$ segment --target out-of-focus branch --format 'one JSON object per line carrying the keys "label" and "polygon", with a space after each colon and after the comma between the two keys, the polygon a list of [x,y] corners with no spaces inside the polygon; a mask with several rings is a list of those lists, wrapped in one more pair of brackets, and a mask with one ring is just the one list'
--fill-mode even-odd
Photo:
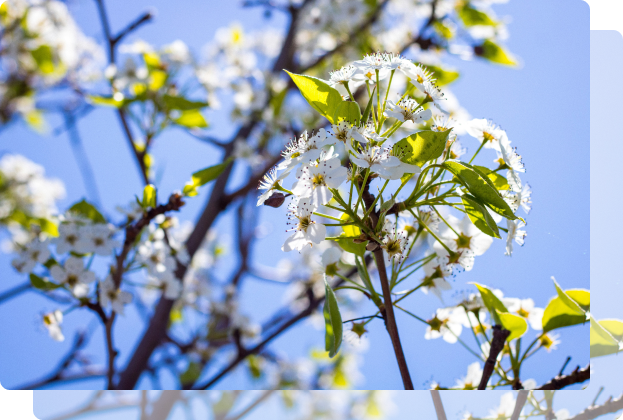
{"label": "out-of-focus branch", "polygon": [[444,409],[439,390],[431,390],[430,392],[432,397],[437,417],[438,420],[447,420],[447,417]]}
{"label": "out-of-focus branch", "polygon": [[123,38],[132,32],[145,23],[147,23],[152,20],[155,16],[155,10],[148,10],[132,22],[122,30],[111,40],[112,44],[116,46]]}
{"label": "out-of-focus branch", "polygon": [[276,390],[267,390],[262,392],[262,394],[255,400],[249,404],[246,408],[236,415],[231,417],[228,417],[224,420],[240,420],[246,416],[258,406],[270,397]]}
{"label": "out-of-focus branch", "polygon": [[60,362],[56,368],[51,374],[44,378],[32,383],[18,387],[17,389],[35,389],[43,387],[49,384],[61,381],[65,382],[91,378],[91,377],[100,375],[94,375],[93,372],[88,372],[75,375],[66,375],[65,372],[74,361],[77,360],[79,352],[85,347],[88,342],[88,336],[86,332],[78,332],[75,336],[72,346],[64,358]]}
{"label": "out-of-focus branch", "polygon": [[504,329],[498,325],[493,325],[493,338],[491,343],[490,352],[484,366],[482,375],[478,390],[485,390],[488,382],[494,370],[499,353],[503,350],[506,340],[510,334],[510,331]]}
{"label": "out-of-focus branch", "polygon": [[529,391],[525,390],[522,390],[517,393],[517,397],[514,409],[510,420],[519,420],[520,414],[527,400],[528,395]]}
{"label": "out-of-focus branch", "polygon": [[33,287],[32,286],[30,282],[26,282],[26,283],[16,286],[0,294],[0,303],[4,303],[2,302],[9,300],[14,297],[15,297],[24,292],[29,290]]}
{"label": "out-of-focus branch", "polygon": [[104,394],[104,391],[98,391],[82,406],[75,410],[50,419],[48,420],[71,420],[88,413],[89,414],[97,413],[135,407],[135,402],[131,400],[123,399],[115,402],[102,405],[97,404],[100,399]]}
{"label": "out-of-focus branch", "polygon": [[83,145],[77,126],[77,122],[75,116],[72,112],[67,112],[64,114],[65,122],[65,127],[69,137],[72,150],[82,176],[84,184],[87,194],[96,205],[101,206],[101,202],[99,192],[93,170]]}
{"label": "out-of-focus branch", "polygon": [[297,70],[299,73],[303,73],[316,66],[328,58],[339,52],[347,46],[351,44],[352,38],[358,34],[366,30],[376,22],[380,18],[381,12],[384,7],[390,0],[381,0],[377,5],[368,18],[359,25],[353,31],[345,40],[341,42],[334,48],[326,52],[317,58],[312,62],[304,66],[302,66]]}
{"label": "out-of-focus branch", "polygon": [[538,390],[559,390],[566,387],[577,383],[581,383],[586,381],[590,379],[590,364],[585,367],[581,369],[579,365],[570,375],[559,375],[554,378],[548,382],[536,389]]}
{"label": "out-of-focus branch", "polygon": [[623,394],[617,398],[613,400],[611,396],[604,404],[597,406],[593,405],[589,407],[575,416],[568,419],[569,420],[591,420],[600,416],[611,413],[615,413],[623,409]]}
{"label": "out-of-focus branch", "polygon": [[150,416],[149,415],[148,420],[165,420],[168,418],[171,411],[173,407],[181,398],[181,391],[177,390],[166,390],[162,391],[158,399],[152,404],[152,408]]}

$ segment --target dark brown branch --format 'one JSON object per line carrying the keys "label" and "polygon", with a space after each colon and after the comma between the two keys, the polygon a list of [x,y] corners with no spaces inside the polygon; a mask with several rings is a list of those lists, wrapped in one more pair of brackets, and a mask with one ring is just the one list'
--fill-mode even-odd
{"label": "dark brown branch", "polygon": [[510,334],[510,331],[504,329],[498,325],[493,325],[493,336],[490,349],[490,352],[483,369],[483,374],[477,390],[485,390],[488,382],[494,370],[499,353],[503,350],[506,340]]}
{"label": "dark brown branch", "polygon": [[432,397],[437,417],[438,420],[447,420],[447,418],[443,404],[441,399],[440,392],[437,390],[431,390],[430,392]]}
{"label": "dark brown branch", "polygon": [[617,412],[623,409],[623,394],[617,398],[613,400],[611,396],[604,404],[597,406],[593,405],[589,407],[575,416],[568,419],[569,420],[591,420],[598,417],[606,414],[613,413]]}
{"label": "dark brown branch", "polygon": [[523,390],[522,390],[517,393],[517,397],[514,409],[510,420],[519,420],[520,414],[527,400],[528,394],[529,391]]}
{"label": "dark brown branch", "polygon": [[236,415],[231,417],[228,417],[224,420],[241,420],[246,416],[258,406],[271,396],[276,390],[264,390],[258,398],[249,404],[246,408]]}
{"label": "dark brown branch", "polygon": [[150,10],[145,12],[140,16],[132,22],[125,28],[121,31],[111,40],[112,44],[116,46],[123,38],[135,30],[142,25],[151,21],[155,16],[155,12]]}
{"label": "dark brown branch", "polygon": [[161,392],[161,393],[157,401],[152,404],[152,408],[150,416],[147,418],[150,420],[166,420],[174,406],[181,398],[181,391],[177,390],[165,390]]}
{"label": "dark brown branch", "polygon": [[590,364],[585,367],[581,369],[579,365],[570,375],[559,375],[537,389],[538,390],[559,390],[568,386],[578,383],[582,383],[590,379]]}

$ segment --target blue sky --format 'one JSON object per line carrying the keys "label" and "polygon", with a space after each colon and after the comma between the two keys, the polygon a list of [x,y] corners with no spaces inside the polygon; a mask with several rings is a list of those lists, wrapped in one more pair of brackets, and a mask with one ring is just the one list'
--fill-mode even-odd
{"label": "blue sky", "polygon": [[[511,259],[503,255],[503,242],[498,240],[484,256],[478,258],[473,271],[457,276],[453,289],[473,291],[468,282],[475,281],[501,288],[508,296],[533,298],[542,307],[556,293],[550,279],[553,274],[564,288],[589,288],[589,7],[581,0],[514,0],[495,8],[500,16],[511,15],[509,48],[523,60],[523,68],[515,70],[479,62],[446,61],[460,69],[463,77],[451,88],[465,108],[476,118],[490,118],[503,127],[523,157],[527,170],[525,178],[533,188],[534,209],[528,218],[526,246],[516,251]],[[219,2],[217,12],[214,3],[194,1],[168,2],[164,1],[132,2],[116,0],[106,2],[115,30],[152,5],[159,11],[155,22],[144,27],[128,40],[141,38],[158,46],[182,38],[197,52],[211,39],[216,29],[236,20],[249,30],[285,24],[279,13],[267,23],[258,9],[238,9],[238,2]],[[52,343],[38,325],[41,312],[55,308],[51,302],[30,293],[0,307],[0,316],[7,321],[0,325],[4,346],[0,347],[0,380],[7,389],[38,377],[52,367],[71,343]],[[111,213],[116,205],[127,203],[142,187],[114,114],[105,108],[85,117],[79,127],[97,179],[105,208]],[[424,341],[424,327],[398,314],[404,347],[411,362],[415,387],[420,387],[432,377],[447,386],[466,373],[466,366],[473,361],[467,351],[439,340]],[[2,132],[2,152],[18,152],[45,166],[47,174],[64,180],[69,196],[63,204],[70,204],[86,194],[66,136],[42,138],[18,124]],[[157,161],[167,166],[159,190],[166,192],[181,188],[191,172],[216,162],[213,150],[174,129],[160,138],[155,151]],[[542,383],[553,376],[569,355],[573,356],[572,365],[588,363],[588,326],[560,330],[562,345],[552,354],[537,354],[526,368],[526,375]],[[370,328],[371,345],[361,371],[370,378],[361,388],[399,389],[399,373],[391,357],[391,345],[381,323],[373,323]],[[242,306],[251,314],[264,319],[281,304],[282,287],[248,280],[244,283]],[[304,323],[276,341],[273,346],[294,357],[305,355],[311,346],[321,346],[323,333]],[[268,266],[283,257],[279,249],[285,237],[276,213],[262,209],[259,222],[272,222],[276,228],[255,250],[255,258]],[[99,23],[92,2],[75,2],[70,6],[86,33],[101,39]],[[116,338],[122,355],[127,355],[141,326],[138,316],[132,312],[118,326]],[[408,308],[428,318],[440,302],[419,294],[410,301]],[[25,281],[9,268],[10,256],[0,255],[0,267],[6,267],[0,291]],[[208,112],[215,137],[227,138],[234,128],[219,121],[220,113]],[[222,388],[250,387],[246,375],[238,373],[219,383]],[[66,335],[89,321],[90,313],[66,317]],[[193,220],[205,198],[205,194],[190,201],[180,218]],[[98,330],[88,350],[103,363],[103,340]],[[219,233],[231,233],[231,225],[227,216],[219,221]],[[221,268],[223,275],[230,271],[234,261],[228,260]],[[466,138],[464,144],[473,152],[478,142]],[[99,381],[80,383],[80,387],[102,387]]]}

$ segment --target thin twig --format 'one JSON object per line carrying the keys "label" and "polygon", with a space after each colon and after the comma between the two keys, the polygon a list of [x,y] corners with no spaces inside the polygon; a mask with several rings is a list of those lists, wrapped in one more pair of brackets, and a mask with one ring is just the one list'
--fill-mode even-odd
{"label": "thin twig", "polygon": [[263,391],[261,395],[255,400],[251,403],[242,411],[238,414],[234,416],[225,418],[225,420],[240,420],[243,418],[272,395],[276,391],[272,389],[270,390]]}
{"label": "thin twig", "polygon": [[490,348],[490,352],[484,366],[482,375],[478,390],[485,390],[488,382],[494,370],[499,353],[503,350],[506,340],[510,334],[510,331],[504,329],[498,325],[493,325],[493,337]]}
{"label": "thin twig", "polygon": [[150,10],[145,12],[117,34],[111,41],[115,46],[126,36],[135,30],[143,24],[151,21],[155,16],[155,10]]}

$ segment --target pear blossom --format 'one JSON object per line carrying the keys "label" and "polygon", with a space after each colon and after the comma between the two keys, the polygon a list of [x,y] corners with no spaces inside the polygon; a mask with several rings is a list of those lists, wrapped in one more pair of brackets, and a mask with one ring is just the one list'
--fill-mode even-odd
{"label": "pear blossom", "polygon": [[136,260],[145,265],[149,273],[155,276],[161,275],[164,273],[171,273],[176,267],[176,263],[175,259],[171,254],[169,247],[164,241],[160,240],[151,241],[149,240],[140,244],[137,249]]}
{"label": "pear blossom", "polygon": [[312,202],[316,205],[323,205],[328,203],[332,196],[329,188],[337,188],[346,180],[347,174],[346,168],[342,166],[340,160],[336,158],[332,158],[321,162],[316,166],[311,165],[302,167],[301,173],[292,189],[293,194],[300,198],[312,198]]}
{"label": "pear blossom", "polygon": [[520,155],[517,154],[516,149],[511,147],[508,138],[504,136],[499,142],[499,150],[504,163],[508,166],[507,177],[508,182],[512,190],[517,192],[522,190],[522,184],[518,174],[518,172],[525,172],[525,168]]}
{"label": "pear blossom", "polygon": [[434,84],[435,80],[433,77],[433,73],[421,65],[417,65],[410,63],[412,65],[403,65],[398,68],[410,79],[412,84],[418,88],[422,92],[426,93],[425,84],[426,83]]}
{"label": "pear blossom", "polygon": [[322,224],[318,223],[312,219],[312,214],[316,209],[309,199],[299,199],[298,203],[290,206],[289,219],[288,225],[291,227],[286,231],[294,231],[293,235],[287,239],[282,247],[282,251],[289,252],[295,249],[299,251],[303,249],[306,245],[318,244],[324,240],[326,235],[326,227]]}
{"label": "pear blossom", "polygon": [[518,245],[523,246],[524,244],[526,234],[527,235],[526,231],[521,229],[526,225],[523,221],[519,220],[507,220],[507,227],[508,231],[506,245],[506,250],[505,255],[511,256],[513,251],[513,239]]}
{"label": "pear blossom", "polygon": [[12,266],[20,273],[30,273],[39,264],[43,264],[49,259],[51,254],[49,248],[48,241],[42,241],[35,239],[27,244],[19,253],[18,257],[11,261]]}
{"label": "pear blossom", "polygon": [[462,378],[457,380],[456,383],[455,388],[463,390],[476,390],[480,383],[481,377],[482,379],[483,370],[481,367],[480,362],[474,362],[468,366],[467,375]]}
{"label": "pear blossom", "polygon": [[439,110],[445,113],[447,112],[441,107],[440,102],[446,100],[445,95],[437,85],[430,81],[424,81],[422,84],[422,89],[426,96],[428,101],[433,103]]}
{"label": "pear blossom", "polygon": [[455,308],[441,308],[437,309],[435,316],[427,321],[429,325],[428,326],[425,335],[425,339],[435,339],[441,337],[447,342],[452,344],[457,342],[457,337],[461,334],[464,322],[465,314],[463,308],[453,307]]}
{"label": "pear blossom", "polygon": [[466,125],[466,130],[469,135],[477,139],[480,143],[484,143],[483,148],[491,148],[500,151],[500,142],[507,139],[506,132],[500,128],[491,121],[486,119],[473,119],[468,123]]}
{"label": "pear blossom", "polygon": [[115,232],[114,226],[102,223],[87,225],[80,227],[80,239],[76,244],[75,249],[77,252],[85,254],[92,253],[102,256],[108,256],[112,254],[115,248],[120,245],[119,241],[112,238]]}
{"label": "pear blossom", "polygon": [[83,259],[81,258],[71,256],[66,260],[62,266],[57,264],[52,266],[50,269],[50,273],[51,277],[62,285],[66,285],[72,292],[78,298],[86,296],[89,290],[89,284],[95,281],[95,273],[85,268]]}
{"label": "pear blossom", "polygon": [[425,275],[423,282],[426,285],[421,288],[424,293],[431,292],[441,299],[442,293],[444,291],[450,290],[452,287],[446,279],[452,275],[452,268],[446,264],[439,258],[436,257],[426,263],[423,268]]}
{"label": "pear blossom", "polygon": [[515,406],[515,401],[516,397],[514,392],[509,392],[501,395],[500,405],[495,409],[490,410],[489,417],[496,419],[506,419],[511,417],[513,413]]}
{"label": "pear blossom", "polygon": [[424,121],[429,120],[432,116],[432,111],[429,109],[425,110],[421,109],[417,111],[420,106],[414,99],[401,99],[397,104],[390,100],[387,101],[387,105],[384,114],[387,117],[393,117],[402,122],[411,121],[416,124],[418,124]]}
{"label": "pear blossom", "polygon": [[396,156],[392,155],[392,149],[384,149],[379,146],[366,147],[362,152],[354,152],[350,160],[360,167],[365,168],[370,168],[371,171],[376,173],[382,178],[390,180],[400,179],[406,173],[420,174],[421,170],[419,166],[408,164],[402,161]]}
{"label": "pear blossom", "polygon": [[446,249],[437,241],[431,237],[431,241],[434,241],[433,248],[439,256],[450,264],[454,263],[458,264],[467,271],[471,270],[473,266],[474,257],[481,255],[488,249],[493,242],[493,238],[486,234],[476,227],[466,215],[460,220],[451,215],[446,219],[452,228],[444,224],[441,228],[438,236],[451,251],[460,254],[457,256],[450,255]]}
{"label": "pear blossom", "polygon": [[117,288],[112,277],[109,274],[106,279],[99,284],[99,298],[101,306],[105,308],[110,305],[113,311],[121,315],[124,315],[124,306],[132,302],[132,296],[129,292],[123,291]]}
{"label": "pear blossom", "polygon": [[55,311],[48,313],[43,316],[43,321],[44,325],[48,331],[51,338],[57,341],[62,342],[65,338],[62,332],[61,328],[61,324],[63,320],[63,313],[59,310],[55,310]]}
{"label": "pear blossom", "polygon": [[295,167],[299,164],[307,164],[316,160],[319,159],[322,152],[322,147],[326,145],[327,135],[326,131],[322,128],[316,133],[309,138],[307,131],[303,132],[298,140],[293,140],[286,148],[282,155],[286,159],[276,167],[278,170],[282,170],[286,171],[281,175],[284,177]]}
{"label": "pear blossom", "polygon": [[282,180],[284,179],[287,174],[283,173],[280,175],[278,175],[277,168],[273,168],[266,174],[260,182],[258,186],[258,190],[265,190],[258,198],[257,206],[263,205],[266,201],[268,199],[272,196],[274,192],[278,191],[281,187]]}
{"label": "pear blossom", "polygon": [[58,228],[59,236],[55,238],[53,238],[51,242],[56,246],[56,252],[59,254],[64,254],[76,250],[76,246],[81,238],[81,228],[78,224],[74,223],[61,223]]}
{"label": "pear blossom", "polygon": [[545,309],[536,307],[534,301],[530,299],[507,298],[504,302],[509,312],[515,313],[526,319],[532,328],[537,331],[542,330],[542,320]]}

